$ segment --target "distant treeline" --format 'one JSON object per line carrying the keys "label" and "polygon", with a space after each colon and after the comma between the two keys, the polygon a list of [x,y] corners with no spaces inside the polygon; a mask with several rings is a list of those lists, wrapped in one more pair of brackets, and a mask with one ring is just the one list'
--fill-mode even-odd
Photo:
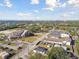
{"label": "distant treeline", "polygon": [[0,31],[4,30],[17,28],[21,28],[29,30],[33,32],[47,32],[52,29],[54,28],[55,29],[60,29],[69,31],[77,29],[75,30],[79,30],[79,21],[0,21]]}

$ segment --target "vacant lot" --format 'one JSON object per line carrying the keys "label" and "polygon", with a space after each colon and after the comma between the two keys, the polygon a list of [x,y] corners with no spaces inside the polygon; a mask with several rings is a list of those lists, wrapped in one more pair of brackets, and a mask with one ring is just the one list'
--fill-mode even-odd
{"label": "vacant lot", "polygon": [[39,38],[46,34],[47,33],[42,34],[44,33],[35,33],[35,36],[33,36],[21,38],[19,39],[23,42],[30,42],[30,43],[35,41]]}

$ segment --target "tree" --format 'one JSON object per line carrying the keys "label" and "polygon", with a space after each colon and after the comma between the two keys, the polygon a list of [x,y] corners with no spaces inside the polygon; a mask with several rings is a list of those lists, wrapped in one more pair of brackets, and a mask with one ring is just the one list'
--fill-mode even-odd
{"label": "tree", "polygon": [[53,47],[50,51],[49,50],[47,56],[42,55],[37,53],[30,55],[30,58],[28,59],[70,59],[66,51],[62,48],[57,47]]}
{"label": "tree", "polygon": [[69,55],[68,57],[66,50],[65,52],[63,48],[54,47],[49,51],[48,55],[48,59],[69,59]]}

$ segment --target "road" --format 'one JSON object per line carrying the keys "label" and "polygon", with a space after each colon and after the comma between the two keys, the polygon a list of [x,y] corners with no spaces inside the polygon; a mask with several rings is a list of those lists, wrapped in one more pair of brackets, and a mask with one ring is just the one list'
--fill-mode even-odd
{"label": "road", "polygon": [[48,33],[42,37],[37,39],[37,40],[32,43],[31,44],[32,47],[30,47],[30,50],[34,49],[34,48],[38,42],[42,41],[43,39],[44,41],[44,37],[45,39],[48,34],[49,36],[49,33]]}
{"label": "road", "polygon": [[48,35],[50,34],[48,33],[42,37],[37,39],[37,40],[32,43],[29,43],[25,49],[24,47],[21,51],[21,52],[18,53],[11,58],[12,59],[19,59],[21,57],[24,59],[28,59],[28,52],[32,50],[36,47],[36,44],[40,41],[41,41]]}

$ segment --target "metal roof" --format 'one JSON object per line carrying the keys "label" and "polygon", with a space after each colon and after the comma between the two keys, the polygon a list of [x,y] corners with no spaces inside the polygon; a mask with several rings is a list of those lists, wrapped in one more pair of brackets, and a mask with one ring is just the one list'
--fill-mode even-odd
{"label": "metal roof", "polygon": [[40,46],[34,49],[35,50],[43,52],[47,52],[49,50],[47,48],[41,47]]}

